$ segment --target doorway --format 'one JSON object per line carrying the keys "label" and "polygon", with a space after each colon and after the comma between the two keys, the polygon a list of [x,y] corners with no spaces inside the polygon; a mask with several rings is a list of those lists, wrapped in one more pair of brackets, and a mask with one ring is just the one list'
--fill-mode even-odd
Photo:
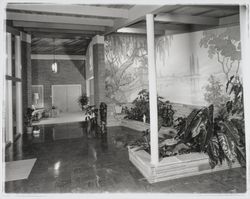
{"label": "doorway", "polygon": [[81,94],[81,85],[79,84],[73,84],[75,85],[69,84],[71,85],[52,85],[52,105],[56,106],[59,111],[62,112],[76,112],[81,111],[80,106],[79,106],[77,101],[79,97]]}

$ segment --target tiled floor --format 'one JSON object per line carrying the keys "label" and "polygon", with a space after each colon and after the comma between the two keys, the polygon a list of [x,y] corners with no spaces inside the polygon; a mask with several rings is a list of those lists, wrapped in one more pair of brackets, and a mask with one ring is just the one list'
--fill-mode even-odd
{"label": "tiled floor", "polygon": [[24,180],[14,181],[5,183],[5,190],[9,193],[50,193],[57,192],[62,193],[109,192],[152,192],[181,193],[185,192],[192,193],[226,193],[245,192],[246,188],[246,174],[245,169],[239,168],[215,173],[196,176],[152,184],[148,183],[134,166],[128,161],[128,153],[126,147],[126,143],[140,135],[140,133],[126,128],[118,127],[112,127],[108,128],[108,135],[105,137],[95,136],[95,131],[92,132],[91,136],[87,136],[86,131],[86,124],[82,123],[70,123],[72,124],[49,125],[41,128],[41,133],[39,137],[25,136],[17,142],[14,146],[7,149],[6,154],[6,161],[25,159],[32,158],[38,158],[28,179]]}

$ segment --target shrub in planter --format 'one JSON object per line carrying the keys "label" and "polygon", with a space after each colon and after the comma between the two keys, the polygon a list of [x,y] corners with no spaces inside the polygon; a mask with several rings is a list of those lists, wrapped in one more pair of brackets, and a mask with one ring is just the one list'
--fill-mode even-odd
{"label": "shrub in planter", "polygon": [[[151,122],[150,121],[149,99],[149,92],[145,89],[144,89],[138,93],[138,97],[132,102],[133,106],[130,110],[129,108],[125,107],[125,112],[126,116],[123,118],[133,120],[142,121],[146,120],[147,123]],[[163,98],[159,96],[157,97],[158,113],[159,117],[161,117],[163,121],[163,125],[166,126],[173,126],[173,123],[174,119],[173,119],[175,111],[173,110],[172,106],[169,101],[162,102]]]}

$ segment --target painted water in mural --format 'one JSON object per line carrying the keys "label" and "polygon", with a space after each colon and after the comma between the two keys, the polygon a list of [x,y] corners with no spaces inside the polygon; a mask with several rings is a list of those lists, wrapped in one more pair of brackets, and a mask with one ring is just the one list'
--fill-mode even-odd
{"label": "painted water in mural", "polygon": [[[197,105],[206,105],[210,103],[216,103],[216,101],[222,101],[226,100],[225,93],[225,85],[230,76],[236,74],[240,74],[240,30],[238,25],[233,27],[223,28],[197,32],[164,36],[156,38],[156,59],[157,81],[157,90],[158,94],[166,99],[177,103]],[[106,78],[106,96],[116,102],[131,102],[143,88],[148,88],[148,79],[146,41],[146,36],[116,34],[106,37],[105,50]]]}

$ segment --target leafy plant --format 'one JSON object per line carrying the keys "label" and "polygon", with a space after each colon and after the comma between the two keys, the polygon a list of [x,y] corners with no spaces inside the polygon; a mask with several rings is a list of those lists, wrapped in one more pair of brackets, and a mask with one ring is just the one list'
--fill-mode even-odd
{"label": "leafy plant", "polygon": [[26,121],[25,122],[27,127],[31,127],[32,126],[33,116],[32,114],[34,110],[31,108],[27,108],[25,117]]}
{"label": "leafy plant", "polygon": [[158,110],[159,116],[161,116],[163,120],[163,126],[165,126],[170,127],[174,125],[174,117],[175,111],[174,111],[172,106],[169,101],[167,101],[163,103],[158,103]]}
{"label": "leafy plant", "polygon": [[86,94],[84,92],[78,99],[77,101],[82,110],[85,110],[85,107],[88,103],[88,98]]}
{"label": "leafy plant", "polygon": [[[138,93],[138,97],[132,102],[133,106],[130,110],[127,108],[125,108],[125,112],[126,114],[125,118],[128,119],[140,121],[143,121],[143,117],[145,114],[146,118],[146,122],[149,123],[150,121],[149,99],[149,93],[145,88]],[[174,119],[173,119],[175,111],[173,110],[172,106],[169,101],[167,101],[163,102],[162,100],[163,98],[159,96],[157,98],[158,112],[159,118],[160,116],[162,120],[162,124],[165,126],[172,126],[173,124]]]}
{"label": "leafy plant", "polygon": [[[219,114],[214,118],[214,105],[200,109],[195,109],[190,113],[188,117],[184,118],[181,117],[176,119],[174,127],[176,128],[178,132],[176,136],[172,137],[159,138],[159,153],[161,157],[171,156],[179,154],[194,152],[204,152],[209,156],[211,168],[214,168],[217,164],[221,164],[225,159],[229,165],[233,164],[236,160],[244,167],[246,163],[245,142],[244,116],[243,101],[243,89],[242,84],[238,76],[232,76],[227,83],[227,91],[231,96],[231,100],[224,104],[224,106],[219,110]],[[143,149],[147,151],[150,149],[149,130],[146,130],[147,134],[143,133],[142,139],[135,141],[132,145],[133,147],[137,146],[139,150]]]}
{"label": "leafy plant", "polygon": [[209,104],[213,104],[214,106],[214,107],[218,108],[220,107],[229,100],[229,97],[223,95],[223,85],[219,80],[214,77],[216,76],[211,75],[208,79],[208,83],[205,87],[205,91],[204,98]]}

